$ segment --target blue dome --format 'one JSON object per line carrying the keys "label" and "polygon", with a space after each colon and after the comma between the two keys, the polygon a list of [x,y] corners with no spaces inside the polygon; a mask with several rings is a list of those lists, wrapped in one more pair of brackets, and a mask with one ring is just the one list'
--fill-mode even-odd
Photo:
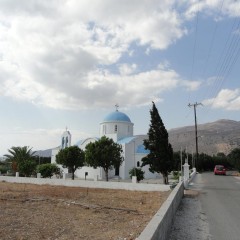
{"label": "blue dome", "polygon": [[113,122],[118,121],[127,122],[131,122],[130,118],[125,114],[121,112],[117,111],[116,111],[114,112],[113,112],[106,116],[103,121],[106,122]]}

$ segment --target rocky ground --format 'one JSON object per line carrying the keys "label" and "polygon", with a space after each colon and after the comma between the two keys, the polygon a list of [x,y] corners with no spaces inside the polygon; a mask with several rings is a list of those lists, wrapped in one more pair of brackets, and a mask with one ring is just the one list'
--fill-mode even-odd
{"label": "rocky ground", "polygon": [[29,184],[21,184],[0,182],[0,239],[23,240],[33,239],[36,240],[49,239],[62,240],[69,239],[74,240],[87,239],[106,240],[108,239],[125,240],[135,239],[141,232],[166,199],[171,192],[148,192],[117,190],[96,189],[53,186],[45,185],[41,186]]}

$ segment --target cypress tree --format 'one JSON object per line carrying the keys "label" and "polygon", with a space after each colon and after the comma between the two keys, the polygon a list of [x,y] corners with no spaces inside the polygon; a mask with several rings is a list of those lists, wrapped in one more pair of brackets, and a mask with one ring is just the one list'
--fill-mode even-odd
{"label": "cypress tree", "polygon": [[145,139],[144,142],[145,149],[148,149],[150,152],[147,156],[142,159],[142,166],[149,165],[149,170],[153,173],[155,172],[160,173],[164,176],[163,177],[164,184],[168,184],[168,173],[172,170],[173,164],[173,152],[172,147],[168,140],[168,133],[164,125],[156,107],[154,101],[152,107],[150,111],[151,120],[150,121],[150,127],[148,133],[148,139]]}

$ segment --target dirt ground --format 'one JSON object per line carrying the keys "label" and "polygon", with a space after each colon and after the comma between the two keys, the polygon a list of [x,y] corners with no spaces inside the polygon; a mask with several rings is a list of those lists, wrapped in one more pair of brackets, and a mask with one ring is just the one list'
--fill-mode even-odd
{"label": "dirt ground", "polygon": [[135,239],[143,230],[147,224],[171,192],[148,192],[117,190],[95,189],[86,188],[66,187],[45,185],[41,186],[29,184],[18,184],[14,183],[0,182],[0,239],[33,240],[48,239],[65,240],[69,239],[74,240],[82,239],[87,240],[93,239],[100,240],[104,239],[125,240]]}

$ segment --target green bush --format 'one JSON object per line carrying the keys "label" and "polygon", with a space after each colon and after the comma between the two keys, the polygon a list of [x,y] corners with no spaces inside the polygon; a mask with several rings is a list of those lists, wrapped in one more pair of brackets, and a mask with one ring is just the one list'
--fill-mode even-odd
{"label": "green bush", "polygon": [[20,161],[18,164],[18,169],[21,177],[22,176],[29,177],[33,174],[35,174],[36,166],[36,164],[34,160],[32,159],[25,159],[27,160]]}
{"label": "green bush", "polygon": [[143,169],[139,168],[133,167],[135,168],[130,169],[129,172],[130,177],[132,178],[132,176],[136,176],[137,178],[137,182],[138,182],[144,179],[144,174],[145,172],[141,170]]}
{"label": "green bush", "polygon": [[4,165],[0,165],[0,170],[1,174],[6,174],[9,169],[8,167]]}
{"label": "green bush", "polygon": [[174,180],[178,180],[181,175],[181,172],[177,171],[173,171],[173,178]]}
{"label": "green bush", "polygon": [[43,178],[51,178],[54,174],[59,175],[61,174],[60,169],[56,164],[46,163],[47,164],[42,164],[37,167],[37,172],[40,173]]}

